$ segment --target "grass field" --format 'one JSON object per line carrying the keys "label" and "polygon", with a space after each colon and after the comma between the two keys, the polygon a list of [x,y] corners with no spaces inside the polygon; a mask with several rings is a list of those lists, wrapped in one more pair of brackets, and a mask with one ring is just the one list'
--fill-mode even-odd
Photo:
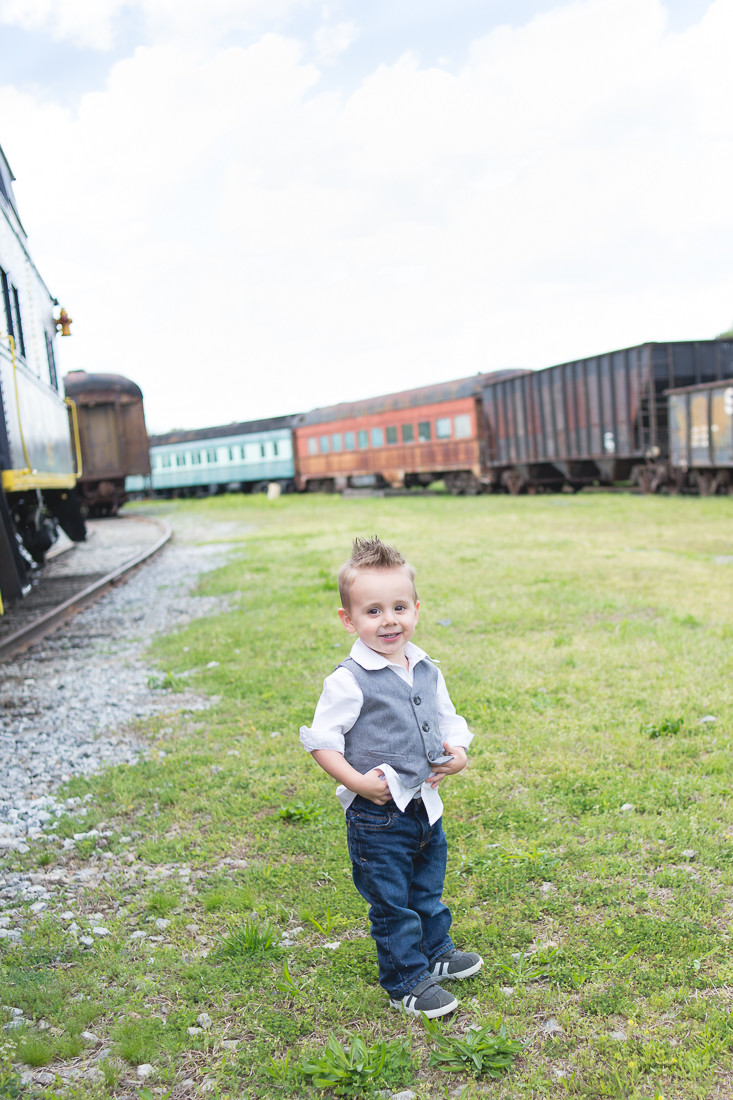
{"label": "grass field", "polygon": [[[152,507],[169,518],[180,538],[229,543],[230,563],[204,579],[200,591],[222,597],[222,612],[160,640],[154,653],[162,692],[183,684],[215,698],[208,712],[173,713],[141,730],[150,747],[146,761],[72,784],[68,793],[87,799],[83,830],[110,834],[61,846],[81,825],[71,816],[53,825],[60,840],[35,844],[12,868],[89,874],[62,908],[28,920],[22,944],[0,942],[0,1003],[21,1007],[33,1025],[0,1038],[0,1097],[18,1096],[17,1066],[96,1065],[96,1078],[35,1089],[47,1097],[275,1097],[318,1095],[319,1073],[340,1068],[342,1088],[358,1096],[410,1088],[420,1097],[510,1097],[729,1098],[733,1093],[733,1036],[731,738],[733,731],[733,498],[700,499],[581,494],[540,497],[341,499],[337,497],[222,498]],[[415,640],[440,661],[454,701],[476,734],[469,769],[441,786],[451,855],[446,888],[458,944],[482,952],[485,969],[457,989],[459,1012],[432,1028],[400,1018],[379,989],[364,904],[351,884],[342,813],[330,781],[298,744],[298,726],[310,723],[323,679],[347,652],[351,641],[336,618],[335,574],[355,535],[377,534],[400,547],[417,568],[421,616]],[[111,933],[84,947],[61,913],[72,908],[83,932],[93,918]],[[81,1032],[98,1035],[103,1055],[91,1064]]]}

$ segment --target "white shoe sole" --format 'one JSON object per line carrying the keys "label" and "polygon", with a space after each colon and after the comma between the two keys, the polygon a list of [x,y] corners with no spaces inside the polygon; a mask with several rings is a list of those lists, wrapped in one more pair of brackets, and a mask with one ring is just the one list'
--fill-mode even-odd
{"label": "white shoe sole", "polygon": [[403,1000],[394,1000],[390,998],[390,1006],[397,1010],[413,1016],[420,1017],[424,1015],[428,1018],[434,1018],[442,1016],[455,1010],[458,1006],[458,1001],[454,998],[448,1004],[440,1006],[436,1008],[427,1010],[420,1010],[405,1004]]}
{"label": "white shoe sole", "polygon": [[450,964],[436,964],[436,968],[429,973],[435,983],[440,983],[447,980],[461,980],[470,977],[479,971],[483,965],[483,960],[479,959],[474,965],[467,969],[457,973],[439,973],[441,965],[447,966]]}

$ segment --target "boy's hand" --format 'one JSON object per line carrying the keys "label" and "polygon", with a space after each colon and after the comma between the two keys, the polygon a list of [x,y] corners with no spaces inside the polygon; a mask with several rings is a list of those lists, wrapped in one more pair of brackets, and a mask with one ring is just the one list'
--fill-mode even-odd
{"label": "boy's hand", "polygon": [[379,769],[374,769],[361,776],[358,789],[354,786],[355,792],[378,805],[386,804],[391,798],[391,794],[383,772]]}
{"label": "boy's hand", "polygon": [[443,742],[446,753],[452,754],[454,759],[444,764],[438,765],[432,769],[433,774],[426,782],[434,788],[448,775],[455,774],[461,771],[466,767],[467,761],[467,755],[465,749],[460,746],[450,746],[447,742]]}

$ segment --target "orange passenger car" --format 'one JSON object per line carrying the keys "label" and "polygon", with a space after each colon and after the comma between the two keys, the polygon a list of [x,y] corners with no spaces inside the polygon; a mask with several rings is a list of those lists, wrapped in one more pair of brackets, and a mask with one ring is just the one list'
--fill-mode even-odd
{"label": "orange passenger car", "polygon": [[452,493],[477,493],[487,484],[485,438],[481,398],[482,387],[490,380],[516,373],[507,371],[481,375],[384,396],[317,409],[295,417],[296,484],[299,490],[329,491],[363,487],[422,487],[442,478]]}

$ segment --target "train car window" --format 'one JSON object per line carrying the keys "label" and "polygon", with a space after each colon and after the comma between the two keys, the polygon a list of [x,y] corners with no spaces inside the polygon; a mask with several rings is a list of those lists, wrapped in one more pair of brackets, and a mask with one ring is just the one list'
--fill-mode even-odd
{"label": "train car window", "polygon": [[56,364],[52,340],[48,333],[45,333],[45,340],[48,364],[49,368],[49,375],[50,383],[57,392],[59,388]]}
{"label": "train car window", "polygon": [[196,465],[201,463],[201,456],[200,452],[192,452],[191,456],[191,464]]}
{"label": "train car window", "polygon": [[266,455],[266,446],[263,442],[261,445],[260,443],[260,457],[265,459]]}
{"label": "train car window", "polygon": [[441,439],[446,439],[451,437],[451,421],[449,417],[439,418],[436,421],[436,438]]}
{"label": "train car window", "polygon": [[358,431],[358,445],[359,449],[364,449],[368,447],[368,438],[367,431],[364,429]]}
{"label": "train car window", "polygon": [[454,417],[454,434],[456,438],[467,438],[471,436],[471,419],[469,414],[461,414]]}
{"label": "train car window", "polygon": [[307,440],[307,453],[310,455],[316,455],[318,452],[318,442],[316,437],[309,437]]}
{"label": "train car window", "polygon": [[272,441],[272,448],[273,456],[278,456],[278,443],[276,440]]}
{"label": "train car window", "polygon": [[185,456],[181,453],[177,453],[175,456],[175,466],[181,466],[185,465]]}
{"label": "train car window", "polygon": [[167,454],[162,456],[162,467],[171,467],[171,455]]}
{"label": "train car window", "polygon": [[397,426],[388,426],[386,429],[386,438],[387,444],[395,444],[398,442],[397,431]]}
{"label": "train car window", "polygon": [[2,308],[4,315],[4,323],[2,327],[11,336],[15,337],[12,312],[10,300],[9,285],[7,275],[4,269],[0,268],[0,279],[2,286]]}
{"label": "train car window", "polygon": [[344,444],[345,450],[349,451],[353,451],[355,448],[355,433],[352,431],[348,431],[344,433]]}
{"label": "train car window", "polygon": [[24,359],[26,356],[26,352],[21,318],[19,297],[17,288],[13,284],[12,289],[13,304],[17,330],[17,334],[16,338],[20,353]]}
{"label": "train car window", "polygon": [[421,442],[429,442],[431,439],[431,422],[427,421],[418,423],[418,440]]}
{"label": "train car window", "polygon": [[334,433],[331,437],[331,443],[332,451],[336,453],[342,451],[342,438],[340,433]]}
{"label": "train car window", "polygon": [[410,443],[414,441],[414,426],[411,424],[403,424],[401,427],[401,435],[403,443]]}
{"label": "train car window", "polygon": [[329,440],[328,436],[320,436],[320,450],[321,454],[329,454]]}
{"label": "train car window", "polygon": [[384,443],[384,434],[382,428],[378,427],[373,427],[371,430],[371,443],[373,447],[381,447]]}
{"label": "train car window", "polygon": [[218,459],[217,451],[213,450],[208,452],[207,451],[207,456],[210,463],[217,463]]}

